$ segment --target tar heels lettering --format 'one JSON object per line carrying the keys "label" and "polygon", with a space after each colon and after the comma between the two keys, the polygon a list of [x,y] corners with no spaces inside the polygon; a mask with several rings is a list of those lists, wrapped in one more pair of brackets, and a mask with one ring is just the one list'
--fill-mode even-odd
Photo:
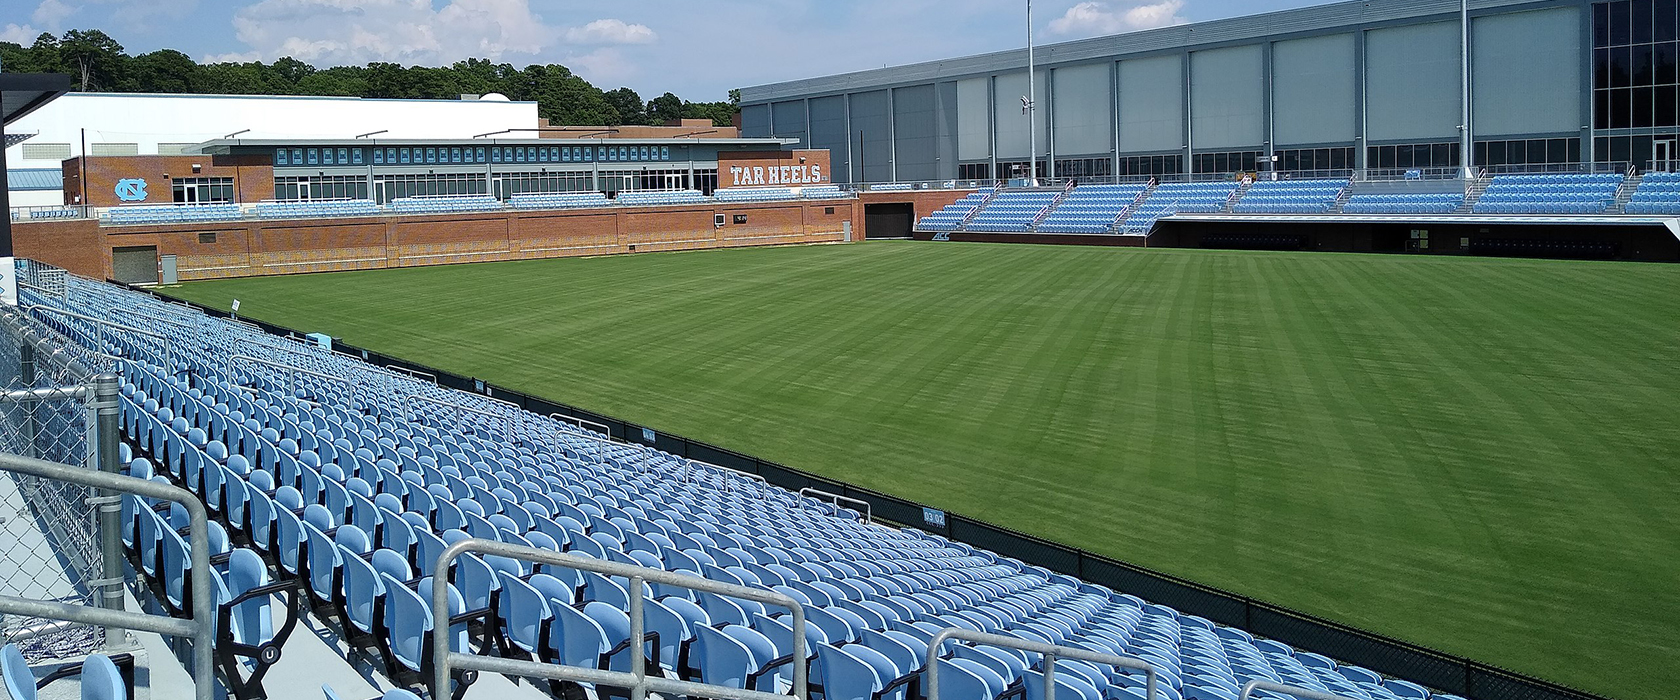
{"label": "tar heels lettering", "polygon": [[734,166],[729,169],[735,186],[750,185],[796,185],[824,183],[822,165],[784,165],[782,166]]}
{"label": "tar heels lettering", "polygon": [[125,202],[136,202],[145,201],[148,195],[146,190],[147,184],[144,179],[122,179],[117,182],[114,191],[119,200]]}

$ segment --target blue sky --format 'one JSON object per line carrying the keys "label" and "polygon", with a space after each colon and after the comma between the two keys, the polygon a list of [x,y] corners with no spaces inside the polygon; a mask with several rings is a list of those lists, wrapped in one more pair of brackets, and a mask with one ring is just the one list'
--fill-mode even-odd
{"label": "blue sky", "polygon": [[[696,101],[722,99],[728,88],[1024,47],[1024,2],[1018,0],[632,0],[610,3],[569,0],[0,0],[0,40],[29,44],[39,32],[83,28],[101,28],[134,53],[174,47],[200,60],[270,60],[289,55],[316,65],[358,64],[379,60],[439,66],[472,56],[518,64],[561,62],[606,89],[627,85],[650,97],[668,90]],[[1035,0],[1035,22],[1042,43],[1320,4],[1327,0]]]}

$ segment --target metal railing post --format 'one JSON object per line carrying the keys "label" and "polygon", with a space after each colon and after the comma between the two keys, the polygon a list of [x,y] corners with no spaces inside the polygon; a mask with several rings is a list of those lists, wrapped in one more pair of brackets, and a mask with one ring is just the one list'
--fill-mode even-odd
{"label": "metal railing post", "polygon": [[[483,539],[464,539],[449,546],[439,555],[434,568],[434,584],[429,605],[433,616],[431,693],[434,698],[450,697],[452,669],[587,683],[631,689],[632,698],[645,698],[648,690],[668,696],[683,695],[728,700],[787,700],[787,695],[649,676],[643,658],[646,642],[642,588],[648,583],[657,583],[730,597],[751,600],[789,610],[793,618],[792,633],[793,696],[801,700],[808,700],[808,657],[806,651],[806,619],[801,603],[781,593],[650,568]],[[631,673],[452,652],[450,647],[448,594],[450,587],[444,584],[455,560],[467,553],[477,553],[629,579],[631,638],[627,643],[633,659]]]}
{"label": "metal railing post", "polygon": [[1252,692],[1256,689],[1291,695],[1308,700],[1353,700],[1348,697],[1274,682],[1259,680],[1251,680],[1242,686],[1238,700],[1249,700]]}
{"label": "metal railing post", "polygon": [[[124,570],[120,534],[121,497],[118,492],[102,488],[98,500],[98,518],[99,538],[102,555],[102,579],[98,582],[103,608],[120,611],[124,609]],[[120,381],[115,374],[102,374],[93,378],[94,387],[91,404],[95,414],[97,461],[100,472],[120,476],[119,437],[120,410],[119,393]],[[107,627],[105,631],[105,642],[108,648],[120,645],[125,640],[125,632],[121,628]],[[207,578],[201,573],[197,578]]]}
{"label": "metal railing post", "polygon": [[[20,385],[25,388],[34,387],[36,380],[36,362],[33,344],[29,342],[18,342],[18,347],[20,354]],[[25,410],[22,428],[22,443],[26,452],[25,457],[38,457],[36,442],[37,437],[36,414],[32,406]]]}
{"label": "metal railing post", "polygon": [[[927,700],[940,700],[938,663],[942,649],[946,643],[953,640],[1015,649],[1039,654],[1044,658],[1045,700],[1054,700],[1054,662],[1059,657],[1145,671],[1146,677],[1146,700],[1155,700],[1157,696],[1157,670],[1154,665],[1138,659],[1122,657],[1078,648],[1055,645],[959,628],[947,628],[934,635],[928,647],[925,671],[926,676]],[[1310,700],[1350,700],[1328,696],[1311,698]]]}
{"label": "metal railing post", "polygon": [[15,614],[106,627],[137,630],[193,639],[193,674],[196,700],[213,700],[216,685],[213,650],[215,628],[208,547],[208,511],[195,495],[178,487],[25,457],[0,453],[0,471],[71,483],[94,488],[180,503],[188,510],[189,522],[192,610],[192,620],[182,620],[169,617],[0,595],[0,614]]}

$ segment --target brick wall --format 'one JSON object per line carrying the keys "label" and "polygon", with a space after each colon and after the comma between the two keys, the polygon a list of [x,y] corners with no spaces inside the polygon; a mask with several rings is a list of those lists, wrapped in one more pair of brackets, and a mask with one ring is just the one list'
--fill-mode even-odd
{"label": "brick wall", "polygon": [[[156,247],[159,255],[175,255],[180,280],[419,266],[456,263],[746,246],[841,242],[845,223],[855,215],[850,201],[601,210],[483,213],[325,220],[245,221],[98,228],[92,221],[19,223],[19,256],[38,258],[91,277],[109,278],[113,247]],[[722,228],[713,224],[718,213],[726,217]],[[734,224],[735,216],[746,216],[746,223]]]}
{"label": "brick wall", "polygon": [[[87,182],[82,183],[83,159],[75,158],[63,162],[65,205],[79,204],[78,197],[85,197],[89,205],[101,207],[144,204],[167,204],[172,202],[174,179],[224,177],[233,178],[237,202],[252,203],[275,198],[272,160],[266,156],[195,155],[191,156],[157,156],[87,157],[85,166]],[[145,180],[147,198],[137,202],[124,202],[115,195],[117,182],[129,179]]]}

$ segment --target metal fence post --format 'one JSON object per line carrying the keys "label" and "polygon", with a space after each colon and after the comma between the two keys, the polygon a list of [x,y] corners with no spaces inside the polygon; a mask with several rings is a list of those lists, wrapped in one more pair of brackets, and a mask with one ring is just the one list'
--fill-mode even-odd
{"label": "metal fence post", "polygon": [[[99,499],[98,529],[102,556],[102,577],[99,583],[102,607],[119,611],[124,609],[124,570],[120,531],[121,497],[117,491],[101,489]],[[116,375],[107,373],[93,377],[94,390],[91,403],[96,413],[97,451],[99,471],[120,476],[122,468],[119,453],[120,402],[119,393],[120,381]],[[105,630],[106,647],[116,647],[126,640],[125,630],[108,626]]]}
{"label": "metal fence post", "polygon": [[[28,342],[19,342],[17,346],[20,358],[19,387],[24,388],[34,387],[36,380],[36,363],[34,355],[34,347]],[[22,446],[26,457],[38,457],[37,443],[37,431],[35,411],[32,406],[25,409],[22,430]]]}

